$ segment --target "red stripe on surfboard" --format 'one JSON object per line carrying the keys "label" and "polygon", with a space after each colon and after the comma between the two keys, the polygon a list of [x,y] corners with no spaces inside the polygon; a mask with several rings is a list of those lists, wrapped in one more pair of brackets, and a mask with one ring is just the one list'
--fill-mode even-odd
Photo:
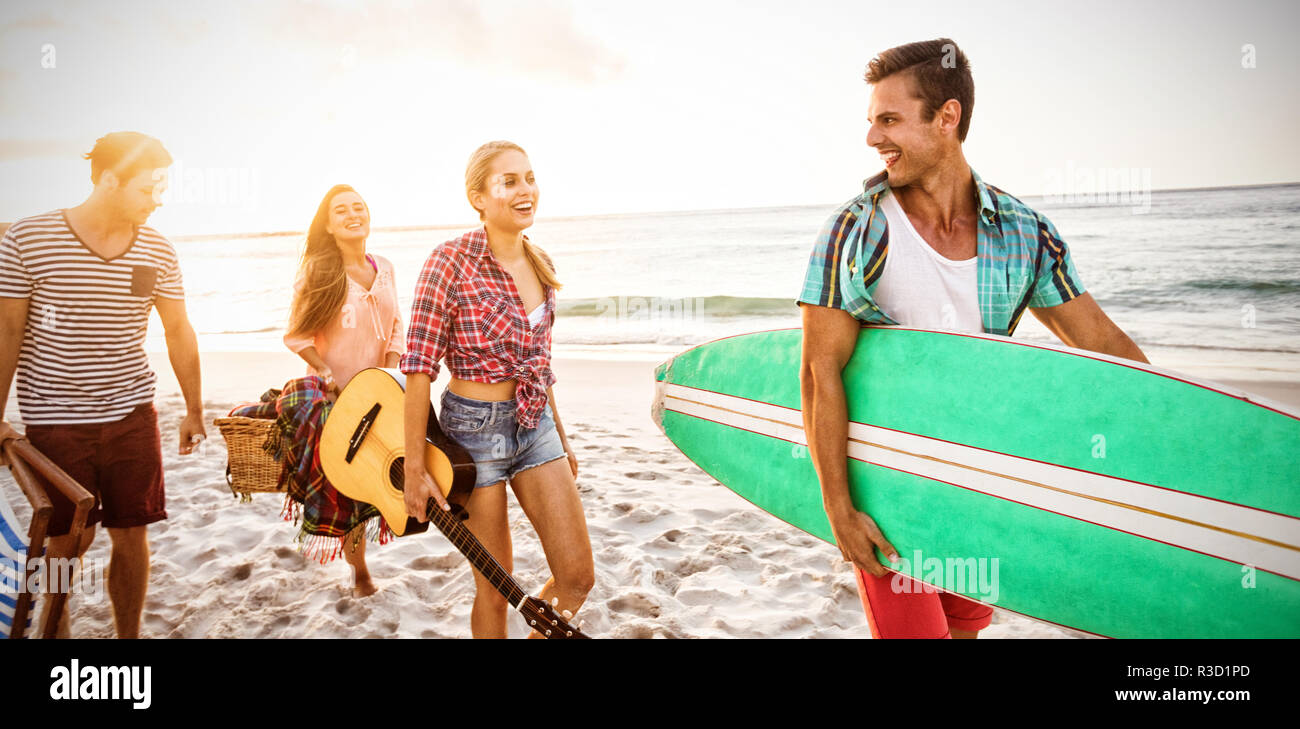
{"label": "red stripe on surfboard", "polygon": [[[1207,383],[1186,379],[1152,365],[1142,366],[1142,363],[1130,363],[1120,359],[1099,357],[1087,351],[1064,346],[1050,345],[1020,341],[998,335],[984,334],[974,334],[913,328],[899,326],[871,325],[864,324],[861,328],[910,331],[948,335],[1003,343],[1066,354],[1124,367],[1148,373],[1214,392],[1300,421],[1300,414],[1261,403],[1250,398],[1220,389],[1211,382]],[[763,330],[724,337],[692,347],[667,360],[669,362],[693,350],[719,342],[755,334],[789,331],[801,331],[800,326]]]}
{"label": "red stripe on surfboard", "polygon": [[[1172,543],[1112,526],[1091,521],[1080,517],[1062,513],[982,491],[978,489],[950,482],[887,465],[851,456],[849,458],[864,463],[934,481],[1033,509],[1055,514],[1063,517],[1130,535],[1139,538],[1228,562],[1244,566],[1248,563],[1203,551],[1186,546]],[[669,408],[665,406],[666,410],[722,426],[802,446],[795,441],[768,434]],[[1252,568],[1300,583],[1300,578],[1278,573],[1255,565],[1250,565]]]}
{"label": "red stripe on surfboard", "polygon": [[[1153,484],[1049,462],[939,438],[857,421],[848,421],[851,423],[880,429],[914,437],[977,450],[1013,459],[1070,470],[1079,473],[1167,491],[1173,493],[1278,516],[1300,522],[1300,518],[1294,515],[1271,510]],[[664,383],[687,389],[742,400],[801,414],[802,410],[736,395],[675,383]],[[790,427],[803,427],[786,424]]]}

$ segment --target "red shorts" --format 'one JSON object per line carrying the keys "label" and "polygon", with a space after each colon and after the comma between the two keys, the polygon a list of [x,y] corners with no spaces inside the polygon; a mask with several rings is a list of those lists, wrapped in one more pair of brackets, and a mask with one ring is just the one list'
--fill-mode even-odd
{"label": "red shorts", "polygon": [[[26,427],[26,437],[32,445],[95,496],[95,503],[87,518],[87,526],[100,522],[107,528],[125,528],[146,525],[166,518],[161,446],[156,412],[152,403],[143,403],[117,422],[89,424],[31,425]],[[56,489],[46,483],[47,492],[51,494],[53,512],[47,531],[48,536],[66,535],[70,530],[75,509],[69,500],[60,497]]]}
{"label": "red shorts", "polygon": [[955,594],[941,591],[926,583],[892,572],[878,578],[858,569],[856,574],[859,592],[873,638],[951,638],[950,629],[977,631],[986,628],[991,622],[993,610],[990,606]]}

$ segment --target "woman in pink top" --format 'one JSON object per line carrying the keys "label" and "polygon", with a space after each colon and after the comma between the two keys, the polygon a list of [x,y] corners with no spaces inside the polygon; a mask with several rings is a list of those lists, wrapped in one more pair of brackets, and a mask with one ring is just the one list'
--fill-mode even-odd
{"label": "woman in pink top", "polygon": [[[336,185],[323,198],[308,233],[306,246],[296,284],[288,332],[284,337],[285,345],[308,364],[307,374],[323,377],[330,391],[337,393],[357,373],[369,367],[397,367],[406,345],[394,287],[392,264],[384,258],[366,254],[366,243],[369,233],[369,210],[361,196],[348,185]],[[359,525],[344,538],[343,553],[354,572],[354,594],[362,597],[376,592],[365,561],[365,544]],[[346,498],[328,486],[330,502]]]}

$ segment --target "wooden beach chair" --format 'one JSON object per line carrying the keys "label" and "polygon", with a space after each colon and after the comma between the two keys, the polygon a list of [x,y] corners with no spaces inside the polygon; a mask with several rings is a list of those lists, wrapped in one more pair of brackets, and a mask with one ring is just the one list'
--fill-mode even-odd
{"label": "wooden beach chair", "polygon": [[[75,542],[79,540],[89,512],[94,505],[94,496],[49,460],[23,437],[0,443],[14,479],[32,507],[32,518],[24,540],[11,510],[4,504],[0,518],[7,524],[0,524],[0,561],[6,562],[22,579],[9,611],[7,596],[0,595],[0,613],[9,619],[0,618],[0,629],[7,629],[10,638],[22,638],[29,625],[34,596],[26,588],[44,550],[47,526],[53,510],[52,498],[68,499],[75,508],[70,534]],[[54,638],[67,600],[67,585],[63,590],[50,594],[43,638]],[[48,492],[37,473],[55,488]]]}

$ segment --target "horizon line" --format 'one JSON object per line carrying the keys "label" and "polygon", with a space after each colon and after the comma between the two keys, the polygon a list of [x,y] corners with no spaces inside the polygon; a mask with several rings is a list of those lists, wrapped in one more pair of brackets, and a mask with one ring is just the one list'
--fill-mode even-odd
{"label": "horizon line", "polygon": [[[763,205],[740,208],[729,207],[719,208],[661,210],[567,215],[547,218],[547,221],[569,221],[583,219],[602,219],[654,215],[680,215],[798,208],[829,207],[839,203],[801,203],[786,205]],[[281,230],[277,231],[229,232],[182,234],[170,235],[169,239],[180,241],[195,241],[236,238],[260,238],[305,235],[306,230]],[[1177,192],[1196,192],[1220,190],[1241,190],[1300,185],[1299,181],[1212,186],[1180,187],[1153,189],[1150,194]],[[481,223],[428,223],[372,228],[372,233],[395,233],[444,229],[477,228]],[[1141,191],[1127,190],[1106,190],[1095,193],[1102,195],[1125,195]],[[1048,193],[1036,193],[1018,196],[1025,198],[1038,198],[1047,197]],[[13,222],[0,222],[0,233],[8,228]]]}

